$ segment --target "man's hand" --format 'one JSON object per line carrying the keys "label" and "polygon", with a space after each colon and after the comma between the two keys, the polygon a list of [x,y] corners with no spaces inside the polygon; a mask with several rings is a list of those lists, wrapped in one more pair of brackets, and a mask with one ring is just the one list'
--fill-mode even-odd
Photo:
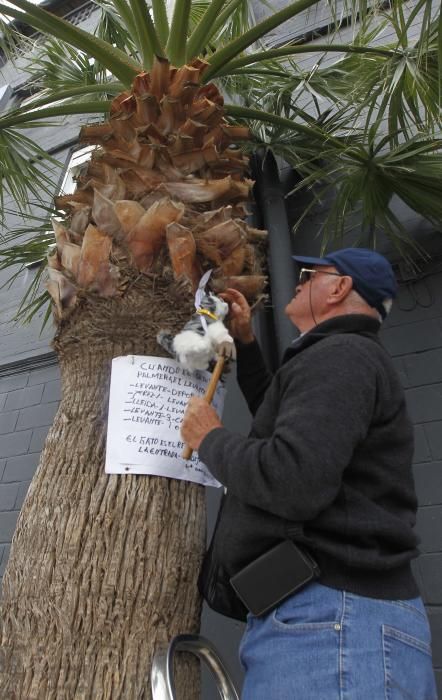
{"label": "man's hand", "polygon": [[228,328],[232,336],[241,342],[246,344],[251,342],[255,339],[252,328],[251,321],[251,309],[245,297],[239,291],[232,288],[228,288],[223,292],[218,295],[229,304]]}
{"label": "man's hand", "polygon": [[223,427],[215,410],[205,399],[198,397],[191,397],[188,403],[181,426],[181,437],[188,446],[194,450],[198,450],[201,443],[205,436],[213,429],[219,427]]}

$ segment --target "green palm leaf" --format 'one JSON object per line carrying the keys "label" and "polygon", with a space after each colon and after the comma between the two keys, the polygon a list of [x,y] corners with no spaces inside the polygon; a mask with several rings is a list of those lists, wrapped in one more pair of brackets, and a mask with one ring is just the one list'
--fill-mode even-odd
{"label": "green palm leaf", "polygon": [[[43,126],[42,120],[50,119],[54,117],[78,114],[98,114],[107,113],[110,108],[111,101],[80,102],[76,100],[68,104],[67,103],[57,106],[51,106],[44,108],[40,108],[24,110],[18,115],[6,115],[0,118],[0,130],[3,134],[3,130],[13,126],[22,128],[27,127]],[[40,155],[47,155],[43,150],[39,150]]]}
{"label": "green palm leaf", "polygon": [[48,246],[54,242],[46,232],[46,236],[42,235],[38,239],[30,240],[25,243],[13,246],[4,250],[0,249],[0,270],[19,265],[18,269],[5,282],[2,287],[10,286],[29,266],[36,265],[36,271],[32,281],[24,295],[17,310],[10,320],[24,324],[29,323],[40,310],[44,312],[41,328],[42,332],[51,315],[50,297],[47,291],[43,290],[43,286],[46,276],[46,257]]}
{"label": "green palm leaf", "polygon": [[136,32],[139,40],[138,44],[140,48],[142,56],[144,69],[148,70],[152,67],[154,56],[163,56],[163,49],[148,10],[145,0],[128,0],[135,23]]}
{"label": "green palm leaf", "polygon": [[125,0],[95,0],[100,9],[100,16],[97,27],[94,34],[110,45],[119,49],[124,53],[133,57],[136,62],[141,64],[141,48],[138,42],[138,34],[134,17],[129,6]]}
{"label": "green palm leaf", "polygon": [[186,46],[191,6],[191,0],[175,0],[174,9],[168,41],[166,48],[166,55],[173,64],[179,66],[183,65],[186,59]]}
{"label": "green palm leaf", "polygon": [[0,4],[0,12],[6,15],[27,23],[31,26],[47,34],[54,36],[70,44],[96,58],[124,83],[129,85],[134,77],[139,71],[140,67],[121,51],[111,46],[102,40],[39,7],[35,6],[26,0],[13,0],[11,4],[15,7],[19,7],[20,12],[6,5]]}
{"label": "green palm leaf", "polygon": [[[3,222],[5,211],[4,207],[6,194],[12,196],[20,212],[24,213],[29,211],[32,197],[39,199],[44,194],[50,199],[53,195],[54,182],[51,168],[59,169],[60,163],[41,148],[37,144],[14,128],[0,128],[0,178],[2,185],[0,189],[0,203],[1,221]],[[44,162],[45,168],[41,167]]]}
{"label": "green palm leaf", "polygon": [[[333,189],[333,196],[330,208],[323,224],[323,230],[328,240],[342,240],[351,225],[351,218],[357,215],[361,217],[361,231],[366,233],[381,228],[385,234],[402,246],[407,239],[405,233],[391,206],[394,194],[415,211],[436,224],[442,222],[442,141],[437,139],[424,139],[416,137],[407,143],[387,150],[374,144],[353,144],[352,148],[336,152],[332,158],[331,148],[317,168],[312,167],[312,161],[307,163],[306,176],[296,188],[315,188],[315,194],[320,199]],[[297,158],[298,171],[304,171],[304,163]],[[299,228],[301,218],[294,227]],[[407,245],[413,245],[410,238]]]}
{"label": "green palm leaf", "polygon": [[284,22],[308,8],[318,3],[317,0],[297,0],[287,7],[272,15],[261,22],[240,36],[233,40],[223,48],[215,52],[209,59],[210,67],[204,77],[205,81],[213,79],[224,64],[231,60],[266,34]]}
{"label": "green palm leaf", "polygon": [[[32,80],[32,88],[38,98],[42,98],[46,95],[42,104],[50,104],[52,95],[52,102],[64,99],[61,93],[70,91],[82,100],[89,99],[91,95],[99,95],[116,94],[124,90],[124,84],[118,81],[111,81],[105,67],[64,42],[49,39],[26,65],[26,71]],[[39,101],[33,102],[33,107],[41,105]]]}

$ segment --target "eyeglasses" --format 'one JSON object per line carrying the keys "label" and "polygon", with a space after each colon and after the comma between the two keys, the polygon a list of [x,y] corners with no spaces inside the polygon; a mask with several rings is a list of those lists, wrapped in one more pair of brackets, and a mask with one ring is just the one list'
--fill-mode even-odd
{"label": "eyeglasses", "polygon": [[311,280],[313,274],[318,273],[326,274],[336,276],[344,276],[339,273],[322,270],[315,269],[301,268],[299,273],[298,284],[302,285]]}

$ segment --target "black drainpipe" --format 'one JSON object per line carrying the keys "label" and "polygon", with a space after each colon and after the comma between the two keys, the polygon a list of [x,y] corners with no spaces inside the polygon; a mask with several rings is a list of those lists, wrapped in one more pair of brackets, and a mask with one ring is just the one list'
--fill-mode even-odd
{"label": "black drainpipe", "polygon": [[279,365],[284,351],[298,333],[283,311],[293,295],[296,283],[296,267],[292,258],[291,237],[283,188],[279,178],[278,168],[273,154],[268,151],[264,158],[257,154],[253,160],[253,175],[256,183],[254,192],[257,206],[261,215],[261,226],[267,230],[269,235],[268,266],[270,281],[270,292],[273,315],[273,321],[276,344],[275,349]]}

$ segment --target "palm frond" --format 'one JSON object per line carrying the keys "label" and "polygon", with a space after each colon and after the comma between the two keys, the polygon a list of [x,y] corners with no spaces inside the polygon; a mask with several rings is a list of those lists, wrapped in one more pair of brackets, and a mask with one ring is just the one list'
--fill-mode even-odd
{"label": "palm frond", "polygon": [[129,86],[133,78],[140,70],[140,66],[132,61],[128,56],[118,49],[78,27],[25,0],[12,0],[11,5],[0,4],[0,11],[5,15],[26,23],[45,34],[55,36],[94,57],[110,70],[114,75]]}
{"label": "palm frond", "polygon": [[128,0],[135,22],[135,26],[139,41],[138,43],[142,57],[142,65],[145,70],[149,70],[153,64],[154,56],[162,57],[164,55],[162,46],[158,36],[147,6],[145,0]]}
{"label": "palm frond", "polygon": [[169,34],[169,25],[165,0],[152,0],[152,9],[153,13],[154,23],[158,36],[160,42],[163,47],[166,46]]}
{"label": "palm frond", "polygon": [[40,292],[41,286],[41,279],[43,276],[43,269],[39,269],[36,276],[27,291],[21,303],[13,317],[12,320],[23,325],[31,323],[37,313],[43,311],[44,313],[40,329],[40,336],[46,326],[52,315],[52,310],[51,297],[47,291]]}
{"label": "palm frond", "polygon": [[201,54],[207,42],[208,33],[210,32],[218,15],[224,4],[224,0],[212,0],[201,13],[199,19],[195,22],[195,14],[192,19],[192,32],[187,42],[186,51],[186,56],[187,60],[191,60],[192,58]]}
{"label": "palm frond", "polygon": [[59,171],[61,164],[53,157],[48,154],[33,141],[16,129],[0,127],[0,199],[1,223],[5,215],[5,195],[10,195],[15,201],[20,212],[24,213],[29,211],[30,207],[29,202],[33,195],[38,199],[44,194],[50,198],[54,191],[54,178],[51,168]]}
{"label": "palm frond", "polygon": [[[25,66],[26,73],[31,76],[32,86],[35,93],[35,100],[28,101],[34,108],[64,99],[63,94],[67,97],[74,93],[78,100],[84,101],[90,99],[91,95],[100,96],[104,100],[108,94],[116,94],[124,90],[124,85],[120,82],[110,80],[107,70],[96,61],[90,59],[84,52],[80,52],[64,42],[49,39],[29,61]],[[23,110],[20,106],[18,112]]]}
{"label": "palm frond", "polygon": [[334,141],[336,146],[341,147],[340,141],[329,134],[324,134],[317,125],[308,125],[299,123],[272,113],[257,109],[235,105],[226,104],[225,109],[226,115],[233,117],[237,120],[243,120],[247,123],[252,120],[262,123],[266,123],[288,129],[293,133],[299,132],[310,138],[315,140],[317,144],[326,141]]}
{"label": "palm frond", "polygon": [[[19,275],[22,269],[37,264],[44,263],[48,251],[48,247],[55,242],[54,236],[49,229],[52,228],[49,221],[45,230],[39,232],[40,236],[35,233],[33,238],[29,238],[26,242],[4,248],[0,248],[0,270],[13,266],[19,265],[21,270],[13,274]],[[9,284],[13,278],[10,278],[4,285]]]}
{"label": "palm frond", "polygon": [[[65,101],[61,104],[56,105],[52,104],[44,108],[36,108],[31,105],[28,109],[22,111],[17,115],[15,110],[11,113],[7,113],[0,118],[0,133],[13,126],[22,128],[40,126],[55,126],[50,122],[42,121],[56,117],[77,114],[104,114],[108,112],[110,108],[111,101],[107,100],[102,100],[83,102],[79,103],[77,99],[69,102]],[[41,156],[47,156],[46,152],[38,148],[37,144],[31,144],[37,148]]]}
{"label": "palm frond", "polygon": [[[8,217],[8,225],[7,230],[0,230],[0,248],[4,253],[6,249],[6,245],[11,243],[18,244],[30,239],[40,239],[42,236],[45,240],[48,233],[52,236],[51,242],[54,242],[54,236],[52,232],[51,219],[58,214],[57,210],[52,206],[47,206],[37,200],[32,202],[32,212],[28,212],[17,215],[16,208],[4,207],[4,215]],[[13,226],[11,222],[15,222]]]}
{"label": "palm frond", "polygon": [[[442,124],[440,105],[440,74],[438,62],[439,43],[438,38],[439,16],[428,15],[428,4],[420,0],[407,19],[403,12],[402,3],[394,3],[391,10],[382,13],[382,30],[394,31],[395,39],[383,47],[390,52],[383,55],[346,56],[320,76],[341,93],[347,81],[353,102],[358,105],[356,114],[365,121],[367,131],[375,122],[380,129],[384,120],[392,137],[392,145],[399,143],[399,133],[405,138],[412,137],[416,130],[432,132],[440,130]],[[411,23],[421,20],[428,30],[422,31],[417,42],[413,39]],[[360,32],[359,39],[366,46],[368,37],[366,29]]]}
{"label": "palm frond", "polygon": [[[43,284],[46,278],[46,265],[48,250],[56,243],[50,220],[56,213],[55,209],[38,204],[34,209],[41,210],[41,214],[35,213],[23,214],[21,225],[10,229],[4,234],[0,236],[0,271],[14,267],[14,273],[3,283],[2,287],[8,287],[26,270],[33,269],[32,280],[26,289],[18,307],[11,320],[24,324],[30,323],[38,312],[44,312],[42,320],[41,331],[42,332],[51,315],[50,295],[43,288]],[[5,213],[13,214],[9,211]]]}
{"label": "palm frond", "polygon": [[271,49],[253,53],[249,53],[231,61],[227,64],[217,73],[217,77],[219,77],[243,67],[258,63],[281,58],[296,56],[305,53],[318,54],[323,53],[341,53],[371,55],[389,57],[396,56],[396,51],[382,47],[371,46],[364,46],[360,44],[350,44],[328,43],[326,44],[316,43],[314,44],[292,44],[276,49]]}
{"label": "palm frond", "polygon": [[92,63],[84,52],[78,51],[68,44],[50,38],[45,42],[44,47],[38,46],[36,51],[27,61],[24,67],[25,72],[32,76],[32,80],[44,87],[52,89],[59,89],[60,82],[72,84],[91,84],[96,83]]}
{"label": "palm frond", "polygon": [[138,36],[135,20],[126,0],[95,0],[100,9],[100,17],[94,33],[98,37],[110,45],[119,49],[133,58],[135,62],[141,64],[141,58],[140,47],[137,42]]}
{"label": "palm frond", "polygon": [[[219,15],[218,20],[214,24],[217,46],[224,46],[236,38],[242,36],[256,24],[253,14],[251,12],[250,4],[245,0],[240,0],[237,2],[230,2]],[[262,4],[266,5],[271,9],[271,3],[263,2]]]}
{"label": "palm frond", "polygon": [[5,57],[6,61],[10,61],[14,66],[16,62],[17,50],[19,47],[22,51],[32,51],[34,44],[32,37],[27,37],[20,33],[15,26],[8,21],[7,22],[3,16],[0,16],[0,49]]}
{"label": "palm frond", "polygon": [[[46,290],[42,292],[42,283],[45,277],[46,265],[41,263],[37,268],[32,281],[26,290],[20,303],[16,311],[10,320],[24,325],[30,323],[38,312],[42,309],[46,309],[40,331],[42,332],[48,321],[52,312],[50,295]],[[25,270],[27,266],[23,264],[1,287],[10,286]],[[9,267],[12,264],[6,260],[5,267]],[[17,251],[19,258],[21,252]],[[2,267],[0,260],[0,270]]]}
{"label": "palm frond", "polygon": [[[351,148],[335,152],[334,157],[330,158],[333,148],[332,144],[328,144],[328,151],[318,165],[311,159],[304,164],[297,153],[296,165],[298,172],[306,172],[296,189],[314,189],[316,196],[319,200],[332,189],[333,194],[322,225],[324,240],[342,240],[349,229],[349,225],[356,216],[362,235],[381,229],[403,253],[403,245],[413,246],[412,240],[407,240],[406,231],[395,215],[392,205],[393,197],[397,197],[419,214],[436,225],[442,225],[442,141],[437,139],[425,139],[416,136],[407,143],[387,150],[379,144],[352,143]],[[295,231],[301,223],[301,218],[295,223]],[[290,159],[290,152],[286,151],[284,156]]]}
{"label": "palm frond", "polygon": [[279,26],[284,22],[312,6],[317,4],[317,0],[296,0],[287,7],[271,15],[241,35],[231,41],[225,46],[214,53],[209,60],[210,66],[203,79],[207,81],[214,78],[222,67],[226,63],[234,58],[269,32]]}
{"label": "palm frond", "polygon": [[189,25],[189,21],[191,6],[191,0],[175,0],[173,15],[171,22],[170,32],[166,49],[166,54],[170,61],[177,66],[182,66],[186,60],[186,50],[187,36]]}

